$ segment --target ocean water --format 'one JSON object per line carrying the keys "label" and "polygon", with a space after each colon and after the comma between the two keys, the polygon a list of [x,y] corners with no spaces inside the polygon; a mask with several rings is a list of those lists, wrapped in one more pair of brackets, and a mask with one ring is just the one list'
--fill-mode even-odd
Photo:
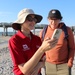
{"label": "ocean water", "polygon": [[[10,36],[16,33],[11,32],[8,32],[8,36]],[[0,36],[3,36],[5,34],[2,32],[0,32]]]}
{"label": "ocean water", "polygon": [[[39,31],[40,33],[41,29],[35,29],[35,31],[33,30],[31,30],[31,32],[37,35],[39,35]],[[8,32],[8,36],[14,35],[16,33],[14,32]],[[0,32],[0,36],[3,36],[5,33],[4,32]]]}

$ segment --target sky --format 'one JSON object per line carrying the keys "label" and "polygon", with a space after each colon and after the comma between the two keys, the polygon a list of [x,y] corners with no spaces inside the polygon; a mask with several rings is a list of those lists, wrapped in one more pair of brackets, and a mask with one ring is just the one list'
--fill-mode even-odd
{"label": "sky", "polygon": [[47,18],[48,14],[51,9],[58,9],[61,13],[63,18],[62,21],[65,22],[66,25],[70,26],[74,26],[75,24],[75,0],[0,0],[0,22],[9,22],[7,23],[14,22],[17,18],[17,14],[18,16],[19,11],[25,8],[29,8],[33,9],[36,14],[39,14],[43,16],[43,20],[39,23],[42,24],[48,24],[48,22]]}

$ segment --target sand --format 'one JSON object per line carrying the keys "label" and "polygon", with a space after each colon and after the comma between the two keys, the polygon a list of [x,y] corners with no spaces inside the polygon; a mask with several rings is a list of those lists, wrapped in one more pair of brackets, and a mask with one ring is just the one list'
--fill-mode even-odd
{"label": "sand", "polygon": [[10,37],[6,37],[2,36],[4,37],[0,37],[0,75],[14,75],[12,71],[12,67],[13,67],[10,55],[8,47],[8,41]]}

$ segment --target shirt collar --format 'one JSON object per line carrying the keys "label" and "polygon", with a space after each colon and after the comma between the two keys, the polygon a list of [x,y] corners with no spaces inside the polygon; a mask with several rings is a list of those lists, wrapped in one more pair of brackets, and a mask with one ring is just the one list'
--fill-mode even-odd
{"label": "shirt collar", "polygon": [[[19,30],[18,29],[17,35],[22,38],[25,39],[23,38],[27,38],[27,36],[26,36]],[[30,31],[31,37],[33,37],[33,33],[31,32]]]}

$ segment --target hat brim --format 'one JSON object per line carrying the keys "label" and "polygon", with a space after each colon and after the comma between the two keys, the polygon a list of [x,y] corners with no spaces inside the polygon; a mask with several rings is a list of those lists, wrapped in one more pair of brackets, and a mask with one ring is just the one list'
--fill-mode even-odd
{"label": "hat brim", "polygon": [[42,22],[41,21],[43,17],[40,15],[34,14],[36,19],[37,19],[37,22],[36,23]]}
{"label": "hat brim", "polygon": [[63,18],[61,16],[53,15],[52,15],[48,17],[52,18],[61,19]]}
{"label": "hat brim", "polygon": [[[25,14],[27,15],[23,15],[22,19],[18,19],[12,24],[12,28],[16,30],[20,30],[21,26],[20,26],[23,22],[24,24],[24,20],[25,21],[27,16],[31,14]],[[33,14],[31,15],[35,15],[35,17],[37,20],[36,24],[37,23],[41,22],[41,21],[43,17],[41,15]]]}

